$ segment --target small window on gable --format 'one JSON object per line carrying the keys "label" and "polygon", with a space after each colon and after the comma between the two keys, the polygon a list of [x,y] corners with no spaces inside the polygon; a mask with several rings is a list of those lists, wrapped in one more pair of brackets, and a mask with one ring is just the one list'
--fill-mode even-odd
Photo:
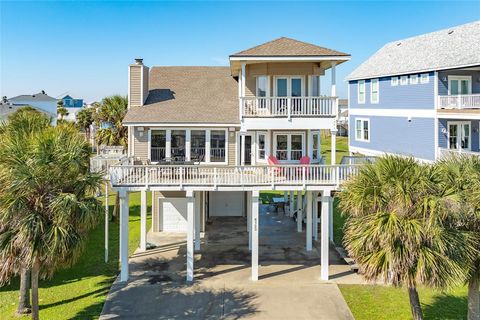
{"label": "small window on gable", "polygon": [[408,83],[408,76],[404,75],[406,76],[401,76],[400,81],[400,85],[407,85]]}
{"label": "small window on gable", "polygon": [[423,73],[422,75],[421,73],[420,79],[420,83],[424,84],[429,83],[429,74],[427,73]]}
{"label": "small window on gable", "polygon": [[379,79],[372,79],[371,82],[371,96],[370,94],[371,103],[378,103],[379,101]]}
{"label": "small window on gable", "polygon": [[410,75],[410,84],[418,84],[418,75],[414,74],[416,75]]}
{"label": "small window on gable", "polygon": [[397,86],[398,84],[399,78],[397,77],[391,77],[391,86]]}
{"label": "small window on gable", "polygon": [[360,104],[364,104],[365,102],[365,80],[359,80],[358,83],[358,103]]}

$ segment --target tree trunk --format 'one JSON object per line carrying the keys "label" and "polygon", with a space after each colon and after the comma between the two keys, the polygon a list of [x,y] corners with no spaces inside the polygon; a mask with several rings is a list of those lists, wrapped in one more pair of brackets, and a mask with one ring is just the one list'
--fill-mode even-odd
{"label": "tree trunk", "polygon": [[412,288],[408,288],[409,297],[412,315],[413,319],[416,320],[423,320],[423,316],[421,307],[418,293],[416,287],[410,287]]}
{"label": "tree trunk", "polygon": [[31,312],[30,297],[30,270],[26,268],[21,268],[20,279],[19,300],[19,304],[16,313],[18,315],[26,314]]}
{"label": "tree trunk", "polygon": [[480,320],[480,298],[479,291],[480,279],[478,275],[474,275],[469,281],[468,288],[468,320]]}
{"label": "tree trunk", "polygon": [[39,320],[39,303],[38,288],[40,265],[38,260],[37,257],[34,261],[32,268],[31,280],[32,308],[32,319],[35,320]]}
{"label": "tree trunk", "polygon": [[115,202],[114,209],[113,209],[111,221],[116,221],[119,214],[119,209],[120,203],[119,194],[118,192],[116,193]]}

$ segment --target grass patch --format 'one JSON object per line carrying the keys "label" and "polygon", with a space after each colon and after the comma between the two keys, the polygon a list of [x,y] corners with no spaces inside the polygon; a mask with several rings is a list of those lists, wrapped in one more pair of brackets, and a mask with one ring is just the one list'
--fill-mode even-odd
{"label": "grass patch", "polygon": [[[412,319],[407,289],[372,285],[338,285],[356,320],[368,320],[373,319],[380,320],[384,320],[397,319],[395,320]],[[467,315],[467,287],[461,287],[444,292],[423,287],[419,289],[419,294],[425,319],[466,319]]]}
{"label": "grass patch", "polygon": [[[51,280],[39,281],[40,319],[90,319],[99,317],[107,294],[119,271],[119,223],[110,223],[109,230],[110,236],[109,248],[110,254],[108,263],[104,263],[104,221],[103,214],[98,226],[91,231],[84,252],[77,263],[72,267],[58,271]],[[18,301],[19,280],[15,277],[9,286],[0,287],[0,319],[19,319],[14,315]],[[129,253],[132,254],[138,246],[140,237],[140,193],[130,193],[129,242]],[[113,192],[109,197],[110,213],[113,209],[115,196]],[[150,212],[151,196],[147,196],[148,212]],[[151,216],[147,214],[147,229],[151,224]],[[30,316],[20,317],[20,319],[30,319]]]}
{"label": "grass patch", "polygon": [[[343,156],[348,156],[349,154],[348,141],[348,137],[338,136],[336,138],[336,164],[339,164]],[[327,137],[322,137],[321,140],[321,154],[322,156],[326,156],[326,164],[330,164],[331,154],[331,137],[329,136]]]}

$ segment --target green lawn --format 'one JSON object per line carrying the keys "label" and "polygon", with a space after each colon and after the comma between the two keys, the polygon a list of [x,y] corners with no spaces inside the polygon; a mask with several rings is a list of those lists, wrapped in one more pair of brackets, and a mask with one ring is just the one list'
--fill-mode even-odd
{"label": "green lawn", "polygon": [[[338,136],[336,138],[336,163],[339,164],[343,156],[347,156],[349,155],[348,148],[348,137]],[[321,154],[326,156],[326,164],[330,164],[331,154],[331,140],[330,136],[325,138],[322,137],[321,142]]]}
{"label": "green lawn", "polygon": [[[88,240],[85,251],[78,262],[71,268],[57,272],[53,279],[40,282],[39,295],[40,299],[40,319],[87,319],[98,318],[102,309],[107,293],[118,272],[118,256],[119,224],[115,223],[110,223],[110,258],[108,263],[104,262],[104,222],[102,218],[97,228],[92,231]],[[10,285],[0,288],[0,319],[19,319],[14,316],[18,300],[18,279],[14,279]],[[138,246],[140,235],[140,193],[132,193],[130,197],[130,215],[129,224],[130,228],[129,249],[131,254]],[[110,208],[112,211],[115,198],[114,193],[109,198]],[[151,197],[147,195],[149,210]],[[148,229],[151,223],[149,214],[148,215]],[[21,319],[29,318],[29,316]]]}

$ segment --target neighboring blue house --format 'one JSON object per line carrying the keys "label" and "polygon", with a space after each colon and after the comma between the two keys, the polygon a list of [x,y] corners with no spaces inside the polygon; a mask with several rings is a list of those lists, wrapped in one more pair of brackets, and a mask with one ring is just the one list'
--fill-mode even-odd
{"label": "neighboring blue house", "polygon": [[33,107],[47,114],[52,117],[52,123],[56,125],[57,111],[57,102],[58,100],[46,94],[45,91],[40,91],[42,92],[30,95],[21,95],[17,96],[7,99],[9,105],[13,107],[19,107],[28,105]]}
{"label": "neighboring blue house", "polygon": [[61,99],[63,102],[63,106],[67,109],[68,113],[68,115],[64,117],[64,120],[76,122],[78,112],[82,110],[84,106],[84,104],[83,99],[75,99],[70,96],[71,95],[66,95]]}
{"label": "neighboring blue house", "polygon": [[411,155],[421,160],[432,161],[447,153],[458,152],[473,153],[480,156],[480,135],[479,131],[480,113],[480,21],[388,43],[346,77],[349,83],[349,152],[370,155],[392,154]]}

